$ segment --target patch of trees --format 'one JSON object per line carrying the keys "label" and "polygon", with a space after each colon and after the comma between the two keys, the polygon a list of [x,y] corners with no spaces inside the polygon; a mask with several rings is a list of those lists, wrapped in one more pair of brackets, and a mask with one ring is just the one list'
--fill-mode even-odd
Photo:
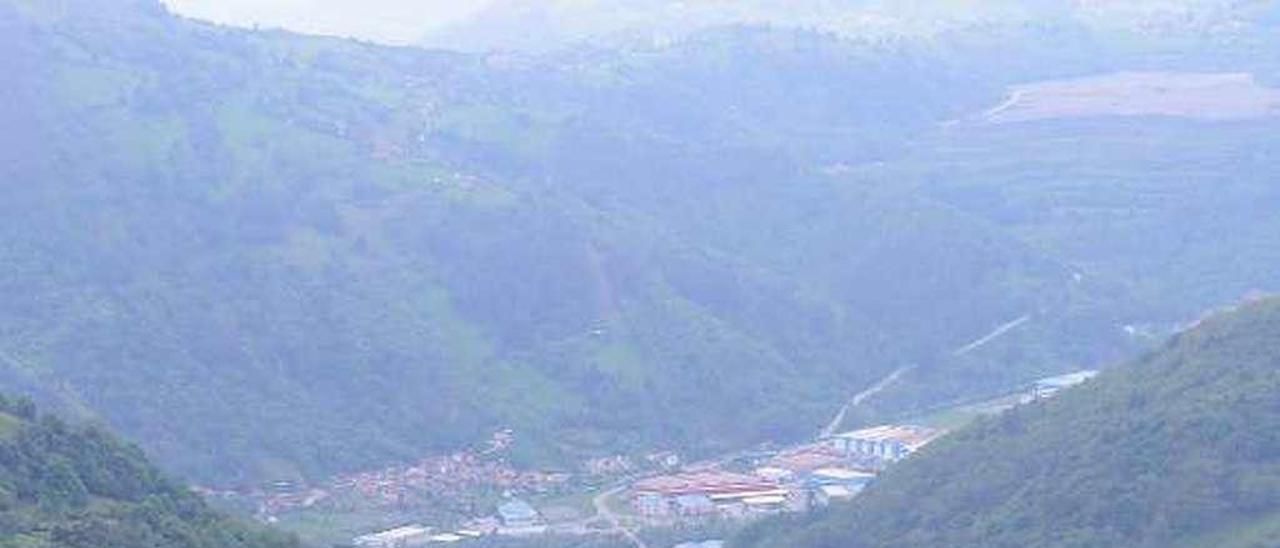
{"label": "patch of trees", "polygon": [[0,397],[0,420],[5,426],[0,445],[0,548],[20,548],[289,548],[299,546],[292,538],[230,520],[210,510],[199,497],[164,478],[146,459],[138,448],[120,441],[99,427],[70,425],[51,415],[39,416],[29,398],[11,399]]}
{"label": "patch of trees", "polygon": [[809,519],[765,523],[738,536],[737,546],[880,547],[1026,547],[1199,546],[1197,539],[1231,538],[1241,546],[1268,546],[1280,537],[1280,527],[1235,530],[1241,524],[1266,523],[1280,512],[1280,301],[1273,300],[1210,320],[1197,329],[1179,335],[1163,349],[1050,401],[1025,405],[947,437],[885,475],[853,504]]}

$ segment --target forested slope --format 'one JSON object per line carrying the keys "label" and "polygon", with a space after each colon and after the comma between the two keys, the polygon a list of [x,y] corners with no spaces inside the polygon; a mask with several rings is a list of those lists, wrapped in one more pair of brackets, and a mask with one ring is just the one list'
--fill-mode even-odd
{"label": "forested slope", "polygon": [[72,426],[52,416],[38,416],[31,401],[0,399],[0,546],[15,548],[285,548],[298,546],[296,541],[286,536],[242,524],[214,513],[195,495],[170,482],[147,461],[139,449],[121,442],[100,428]]}
{"label": "forested slope", "polygon": [[1280,342],[1280,301],[1270,300],[1219,315],[1182,334],[1160,350],[1049,401],[1025,405],[950,435],[885,475],[853,504],[801,522],[773,522],[742,535],[738,546],[895,547],[1274,546],[1280,543]]}
{"label": "forested slope", "polygon": [[[403,459],[472,442],[498,428],[515,427],[526,458],[565,459],[595,453],[670,447],[707,451],[809,435],[846,396],[904,364],[944,362],[952,349],[1021,314],[1038,316],[1030,347],[1036,365],[992,374],[985,387],[1117,353],[1126,343],[1108,314],[1060,261],[972,216],[889,183],[826,176],[813,167],[836,156],[871,160],[898,147],[910,132],[998,98],[998,90],[950,61],[917,61],[905,72],[890,68],[921,52],[868,49],[810,32],[732,29],[710,33],[655,56],[584,53],[545,61],[468,56],[216,27],[172,17],[153,1],[7,0],[0,3],[7,81],[0,111],[0,188],[0,382],[70,412],[102,419],[143,444],[164,466],[198,480],[225,482],[322,474]],[[1068,344],[1055,325],[1095,325],[1096,346]],[[967,92],[942,94],[938,77]]]}
{"label": "forested slope", "polygon": [[[0,192],[0,384],[77,415],[99,418],[142,444],[164,467],[196,480],[224,483],[318,475],[405,459],[474,442],[501,428],[515,428],[521,457],[565,464],[588,455],[670,447],[700,453],[810,436],[844,399],[904,365],[919,366],[870,405],[882,417],[1113,359],[1213,303],[1276,285],[1268,160],[1275,153],[1274,117],[1229,125],[1123,119],[999,126],[966,123],[972,115],[1001,103],[1007,84],[1140,66],[1179,70],[1251,70],[1275,79],[1265,40],[1274,13],[1184,58],[1142,36],[1094,32],[1088,25],[977,25],[914,40],[860,41],[787,26],[704,28],[665,46],[573,49],[543,56],[458,54],[218,27],[174,17],[152,0],[0,0]],[[1021,317],[1020,328],[963,356],[954,351]]]}

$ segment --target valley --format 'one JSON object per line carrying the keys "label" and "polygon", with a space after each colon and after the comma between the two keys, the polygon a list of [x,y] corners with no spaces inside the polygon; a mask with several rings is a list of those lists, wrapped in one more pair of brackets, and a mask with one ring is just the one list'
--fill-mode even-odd
{"label": "valley", "polygon": [[[512,467],[508,457],[520,437],[505,430],[468,452],[428,458],[414,464],[337,477],[317,485],[278,483],[247,491],[222,491],[200,487],[196,490],[232,511],[253,509],[256,519],[299,534],[304,541],[316,545],[343,544],[413,526],[426,544],[482,543],[498,539],[586,538],[648,546],[640,533],[696,534],[680,530],[731,532],[753,522],[779,514],[806,514],[853,498],[882,471],[930,441],[985,417],[992,417],[1016,407],[1053,397],[1057,390],[1083,382],[1090,374],[1044,379],[1013,392],[978,401],[942,406],[887,428],[908,439],[902,453],[856,452],[845,440],[878,435],[873,428],[838,434],[839,422],[825,428],[819,436],[804,444],[771,443],[691,462],[668,450],[636,455],[615,455],[556,470],[522,470]],[[528,505],[534,516],[528,524],[512,525],[501,509],[512,501]],[[866,401],[907,370],[903,368],[860,393],[851,406]]]}
{"label": "valley", "polygon": [[[342,37],[369,34],[366,19],[325,35],[201,21],[160,0],[0,0],[0,390],[28,403],[0,414],[0,429],[34,437],[0,447],[0,548],[64,548],[57,539],[176,548],[311,546],[404,544],[409,539],[499,547],[669,546],[684,542],[827,548],[1165,546],[1178,541],[1224,542],[1224,527],[1265,545],[1274,534],[1274,440],[1241,425],[1271,421],[1270,295],[1280,289],[1280,42],[1280,6],[1273,2],[1155,0],[1124,3],[1053,0],[894,2],[492,2],[422,40],[450,47],[419,47],[411,18],[397,16],[395,45]],[[295,6],[277,11],[308,32],[321,22]],[[1247,455],[1216,451],[1221,439],[1250,449]],[[1034,478],[1033,490],[1017,491],[1012,478]],[[1152,447],[1195,456],[1163,460]],[[104,477],[104,462],[130,473]]]}

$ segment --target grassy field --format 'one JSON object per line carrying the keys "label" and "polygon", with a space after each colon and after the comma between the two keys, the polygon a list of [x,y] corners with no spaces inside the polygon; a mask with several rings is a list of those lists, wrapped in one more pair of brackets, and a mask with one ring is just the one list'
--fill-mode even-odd
{"label": "grassy field", "polygon": [[418,524],[440,527],[439,519],[420,513],[395,511],[384,509],[362,509],[350,511],[341,511],[314,509],[289,513],[281,517],[277,525],[283,529],[297,534],[308,546],[326,546],[345,545],[358,536],[410,524]]}
{"label": "grassy field", "polygon": [[1024,394],[1019,392],[997,397],[975,403],[964,404],[945,408],[911,418],[903,422],[947,430],[954,430],[964,427],[980,417],[996,415],[1019,403]]}
{"label": "grassy field", "polygon": [[1233,526],[1223,528],[1212,533],[1191,539],[1174,547],[1177,548],[1265,548],[1280,546],[1280,511],[1241,522]]}
{"label": "grassy field", "polygon": [[1044,82],[1015,87],[1009,100],[986,114],[986,120],[995,123],[1004,123],[1051,119],[1105,116],[1159,116],[1207,120],[1238,120],[1275,115],[1280,107],[1280,91],[1260,86],[1251,74],[1150,73],[1127,72],[1079,79]]}

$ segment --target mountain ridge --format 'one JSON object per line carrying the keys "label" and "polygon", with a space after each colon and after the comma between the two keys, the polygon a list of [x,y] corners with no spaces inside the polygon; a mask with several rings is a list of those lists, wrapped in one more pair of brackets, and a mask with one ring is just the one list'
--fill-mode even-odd
{"label": "mountain ridge", "polygon": [[1215,315],[1176,337],[1163,348],[1049,401],[1027,404],[950,435],[887,474],[854,503],[809,520],[779,522],[742,534],[738,546],[792,545],[797,546],[1209,546],[1268,546],[1280,539],[1280,529],[1274,517],[1280,513],[1280,440],[1274,427],[1280,416],[1274,397],[1280,385],[1280,349],[1274,344],[1280,331],[1280,300],[1271,298]]}

